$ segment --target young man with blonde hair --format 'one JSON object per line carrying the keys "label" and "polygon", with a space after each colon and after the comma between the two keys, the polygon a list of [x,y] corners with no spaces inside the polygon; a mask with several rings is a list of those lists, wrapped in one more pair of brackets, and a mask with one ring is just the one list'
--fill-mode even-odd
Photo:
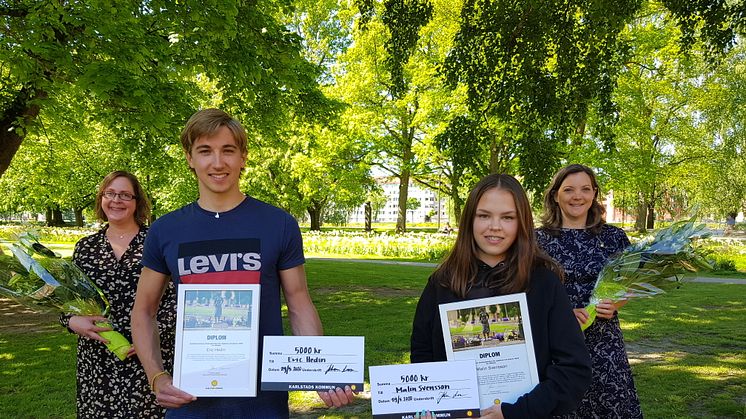
{"label": "young man with blonde hair", "polygon": [[[152,226],[145,243],[143,265],[132,315],[132,330],[135,347],[159,403],[168,409],[167,418],[285,418],[289,417],[287,392],[259,392],[255,398],[197,398],[175,387],[168,372],[164,371],[154,318],[164,288],[170,279],[177,283],[261,283],[259,339],[261,343],[264,335],[282,335],[280,291],[284,294],[291,328],[294,335],[322,335],[322,325],[308,292],[300,231],[294,218],[282,210],[243,194],[239,188],[239,177],[246,163],[247,149],[247,136],[241,124],[220,109],[206,109],[193,114],[180,136],[187,162],[197,178],[199,189],[199,200],[159,218]],[[327,406],[342,406],[352,401],[353,395],[350,388],[318,393]],[[211,263],[195,271],[191,260],[229,260],[238,256],[242,263]]]}

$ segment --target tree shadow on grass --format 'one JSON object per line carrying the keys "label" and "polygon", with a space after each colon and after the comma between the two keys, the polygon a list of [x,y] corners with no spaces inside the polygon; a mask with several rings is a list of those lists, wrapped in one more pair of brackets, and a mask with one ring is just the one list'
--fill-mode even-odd
{"label": "tree shadow on grass", "polygon": [[35,417],[58,418],[75,416],[75,373],[76,339],[58,324],[56,314],[39,314],[5,299],[0,299],[0,392],[3,396],[0,405],[0,418],[20,418]]}
{"label": "tree shadow on grass", "polygon": [[622,309],[622,323],[629,357],[644,412],[649,417],[691,417],[746,418],[746,381],[746,336],[743,325],[746,321],[746,286],[719,284],[687,284],[686,287],[652,299],[634,300]]}
{"label": "tree shadow on grass", "polygon": [[368,418],[372,416],[369,391],[368,366],[409,363],[409,342],[411,331],[411,324],[419,294],[408,290],[401,290],[385,287],[365,287],[351,286],[344,289],[313,289],[311,293],[322,321],[326,335],[350,336],[365,336],[365,379],[367,391],[359,395],[353,405],[335,409],[327,409],[314,393],[308,393],[291,395],[291,418]]}

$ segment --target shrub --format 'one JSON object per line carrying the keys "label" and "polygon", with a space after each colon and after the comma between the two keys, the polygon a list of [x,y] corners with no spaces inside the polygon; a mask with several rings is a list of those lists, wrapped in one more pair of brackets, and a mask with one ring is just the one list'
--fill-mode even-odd
{"label": "shrub", "polygon": [[15,241],[16,237],[20,232],[32,230],[38,232],[40,242],[55,243],[75,243],[83,237],[94,233],[97,230],[90,228],[52,227],[21,225],[16,226],[0,226],[0,240]]}
{"label": "shrub", "polygon": [[330,231],[326,232],[307,232],[303,234],[305,252],[310,254],[327,255],[377,256],[434,261],[441,261],[452,246],[455,237],[440,234],[420,233],[406,233],[398,235],[383,233],[373,233],[342,231]]}
{"label": "shrub", "polygon": [[732,260],[724,256],[719,256],[717,255],[712,258],[714,262],[713,267],[713,271],[726,272],[737,272],[738,270],[735,261]]}

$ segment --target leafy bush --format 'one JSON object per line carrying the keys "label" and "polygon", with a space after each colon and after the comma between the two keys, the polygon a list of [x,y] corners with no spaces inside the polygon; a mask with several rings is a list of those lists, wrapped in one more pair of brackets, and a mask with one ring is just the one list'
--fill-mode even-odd
{"label": "leafy bush", "polygon": [[341,255],[376,256],[434,261],[441,261],[452,246],[455,236],[449,236],[440,234],[418,233],[407,233],[399,235],[395,235],[384,233],[373,233],[342,231],[331,231],[329,232],[306,232],[303,236],[305,252],[309,254],[326,255]]}
{"label": "leafy bush", "polygon": [[735,261],[723,256],[713,256],[714,265],[713,267],[714,271],[725,272],[738,272]]}
{"label": "leafy bush", "polygon": [[714,270],[725,272],[746,271],[746,242],[735,238],[719,238],[715,239],[710,239],[705,242],[705,246],[710,252],[709,256],[715,263]]}
{"label": "leafy bush", "polygon": [[75,243],[83,237],[94,233],[96,229],[86,228],[54,227],[49,227],[21,225],[15,226],[0,226],[0,240],[14,241],[19,233],[32,229],[38,233],[39,240],[43,243]]}

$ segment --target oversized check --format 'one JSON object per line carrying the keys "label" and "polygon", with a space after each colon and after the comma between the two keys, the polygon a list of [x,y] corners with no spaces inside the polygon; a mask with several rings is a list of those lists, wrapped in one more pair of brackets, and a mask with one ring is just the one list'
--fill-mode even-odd
{"label": "oversized check", "polygon": [[216,284],[180,284],[178,288],[176,337],[173,385],[197,397],[255,397],[257,390],[258,329],[260,285]]}
{"label": "oversized check", "polygon": [[379,419],[412,419],[417,412],[428,410],[437,418],[467,418],[480,416],[478,387],[477,383],[476,364],[472,359],[462,361],[437,362],[380,366],[369,366],[372,408],[373,417]]}
{"label": "oversized check", "polygon": [[534,350],[527,302],[525,292],[507,295],[439,305],[442,327],[448,360],[476,360],[481,409],[485,409],[501,402],[513,403],[522,395],[532,390],[539,382],[538,372]]}
{"label": "oversized check", "polygon": [[363,391],[364,371],[364,336],[264,336],[261,384],[262,390],[277,391],[303,391],[326,390],[348,386],[355,392]]}

